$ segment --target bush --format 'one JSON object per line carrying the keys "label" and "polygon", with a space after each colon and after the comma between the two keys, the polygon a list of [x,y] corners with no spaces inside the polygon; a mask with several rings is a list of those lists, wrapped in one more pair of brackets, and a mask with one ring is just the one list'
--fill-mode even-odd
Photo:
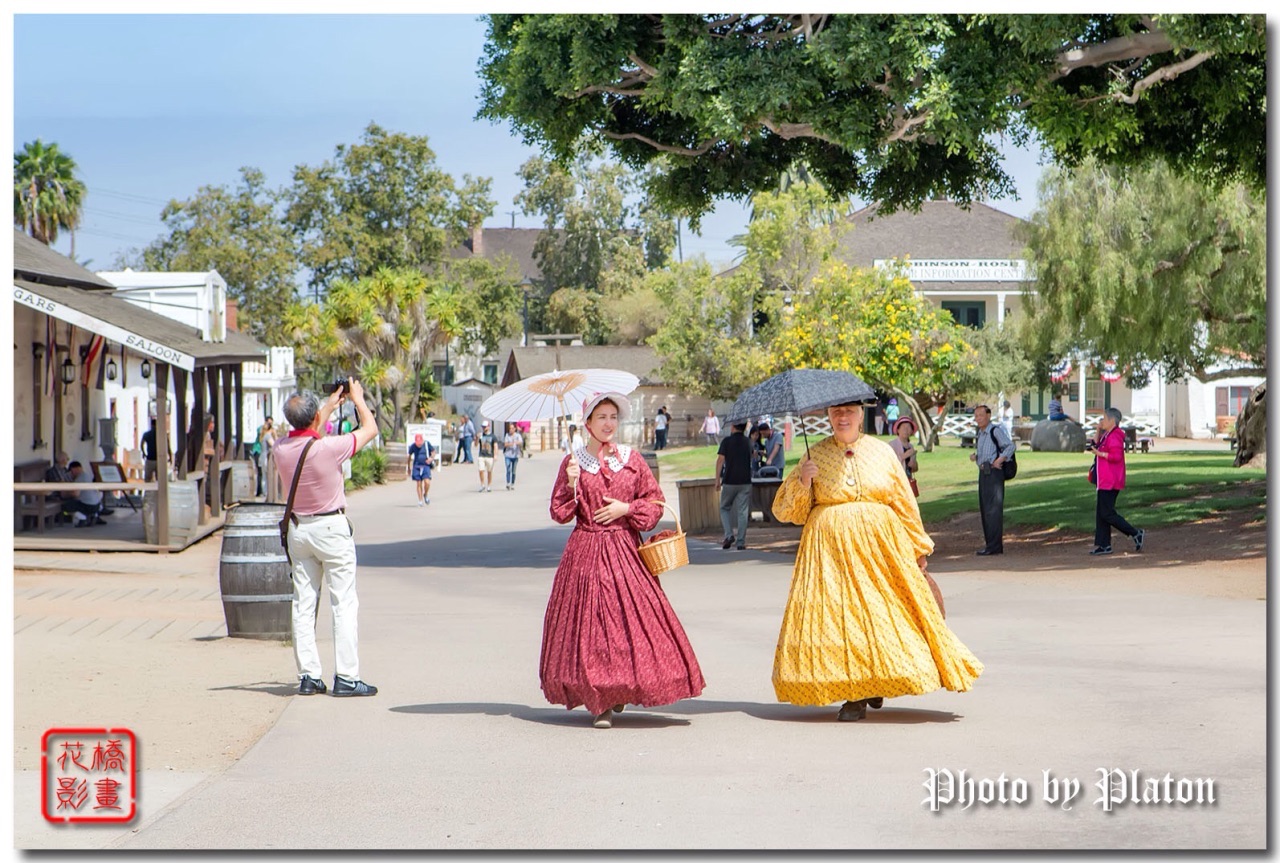
{"label": "bush", "polygon": [[345,482],[347,490],[358,489],[373,484],[381,484],[385,481],[386,455],[383,450],[371,447],[367,447],[357,452],[351,461],[351,478]]}

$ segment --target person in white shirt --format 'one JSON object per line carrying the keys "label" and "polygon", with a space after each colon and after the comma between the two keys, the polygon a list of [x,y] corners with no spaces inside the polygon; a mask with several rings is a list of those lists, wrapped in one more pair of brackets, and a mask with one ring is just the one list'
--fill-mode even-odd
{"label": "person in white shirt", "polygon": [[712,408],[709,408],[701,426],[701,432],[706,435],[707,445],[716,445],[721,428],[721,423],[719,419]]}
{"label": "person in white shirt", "polygon": [[1001,423],[1007,433],[1010,440],[1012,440],[1013,432],[1013,427],[1014,413],[1009,400],[1004,400],[1001,413]]}
{"label": "person in white shirt", "polygon": [[661,450],[665,448],[667,442],[667,438],[669,417],[664,406],[659,408],[655,421],[654,427],[655,433],[655,450]]}
{"label": "person in white shirt", "polygon": [[[72,515],[74,527],[83,527],[107,523],[100,517],[103,507],[103,491],[96,489],[88,488],[80,491],[74,499],[64,499],[63,509]],[[71,461],[68,467],[73,481],[79,483],[93,483],[92,472],[85,470],[80,461]]]}

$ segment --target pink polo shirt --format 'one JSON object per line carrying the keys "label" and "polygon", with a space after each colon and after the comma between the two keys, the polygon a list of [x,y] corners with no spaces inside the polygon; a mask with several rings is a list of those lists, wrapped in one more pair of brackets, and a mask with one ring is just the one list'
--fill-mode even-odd
{"label": "pink polo shirt", "polygon": [[[344,479],[341,465],[355,454],[356,435],[349,433],[319,438],[308,452],[295,498],[294,513],[298,515],[312,515],[345,507]],[[312,438],[307,435],[298,435],[279,439],[272,448],[286,496],[291,486],[297,462],[305,445]]]}

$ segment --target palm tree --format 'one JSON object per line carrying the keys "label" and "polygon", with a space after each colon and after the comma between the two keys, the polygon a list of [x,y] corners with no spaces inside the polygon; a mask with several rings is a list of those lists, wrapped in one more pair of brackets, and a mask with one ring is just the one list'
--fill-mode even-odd
{"label": "palm tree", "polygon": [[39,139],[24,145],[23,150],[15,154],[14,169],[15,174],[14,223],[35,239],[49,245],[55,243],[59,229],[69,230],[71,237],[70,257],[74,258],[74,231],[81,221],[83,204],[86,191],[84,184],[75,175],[77,167],[73,158],[59,151],[58,144],[46,145]]}

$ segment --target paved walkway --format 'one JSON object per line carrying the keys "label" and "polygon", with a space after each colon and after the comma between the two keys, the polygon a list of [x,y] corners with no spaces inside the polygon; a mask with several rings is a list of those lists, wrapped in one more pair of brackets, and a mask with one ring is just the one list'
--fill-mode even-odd
{"label": "paved walkway", "polygon": [[[568,529],[549,522],[547,504],[555,461],[543,455],[521,463],[518,490],[478,494],[470,466],[449,467],[433,487],[431,507],[417,508],[409,482],[366,490],[351,499],[359,546],[361,674],[382,691],[369,699],[293,698],[258,744],[225,772],[213,775],[106,844],[116,848],[699,848],[1261,848],[1265,845],[1266,741],[1266,603],[1165,594],[1156,589],[1050,584],[952,570],[942,578],[950,624],[988,668],[972,692],[901,699],[856,724],[835,723],[835,708],[802,708],[775,702],[769,678],[779,621],[789,585],[790,560],[776,555],[691,543],[692,565],[662,577],[709,681],[704,696],[664,708],[626,711],[608,732],[592,729],[587,714],[548,705],[539,690],[537,668],[543,609]],[[1099,767],[1215,780],[1219,803],[1214,807],[1127,806],[1107,814],[1094,804]],[[931,813],[922,803],[927,768],[1028,781],[1029,802]],[[1043,770],[1081,781],[1080,797],[1069,811],[1042,801]],[[332,677],[332,638],[321,637],[326,677]]]}

